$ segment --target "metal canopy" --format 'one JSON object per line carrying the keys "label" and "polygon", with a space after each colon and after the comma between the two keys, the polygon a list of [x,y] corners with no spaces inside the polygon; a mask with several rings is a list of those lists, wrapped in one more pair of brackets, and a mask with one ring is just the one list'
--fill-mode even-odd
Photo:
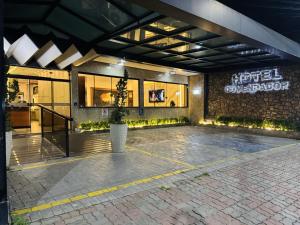
{"label": "metal canopy", "polygon": [[245,1],[237,0],[217,0],[220,2],[244,14],[265,25],[286,36],[300,43],[300,19],[299,21],[300,13],[300,2],[297,0],[264,0],[266,1],[258,0]]}
{"label": "metal canopy", "polygon": [[[127,58],[138,61],[195,71],[211,71],[219,68],[241,66],[267,66],[274,63],[282,62],[283,58],[260,48],[218,35],[147,9],[125,0],[9,0],[5,0],[5,37],[12,44],[25,33],[40,47],[44,46],[48,41],[53,41],[61,51],[66,51],[73,43],[82,55],[93,49],[98,53]],[[54,65],[50,62],[49,66]]]}

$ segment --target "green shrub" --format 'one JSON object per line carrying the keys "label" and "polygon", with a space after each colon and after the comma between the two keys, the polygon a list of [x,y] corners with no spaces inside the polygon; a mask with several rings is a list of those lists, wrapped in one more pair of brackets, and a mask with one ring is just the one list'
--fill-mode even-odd
{"label": "green shrub", "polygon": [[239,127],[253,128],[264,129],[276,130],[287,131],[300,131],[300,122],[296,122],[288,120],[263,119],[253,118],[232,117],[224,116],[217,116],[213,124],[218,125],[234,126]]}
{"label": "green shrub", "polygon": [[[161,119],[141,120],[126,120],[125,122],[128,126],[130,128],[134,128],[148,126],[168,125],[173,124],[188,124],[190,120],[186,117],[181,117],[179,118],[169,118]],[[85,131],[108,130],[109,129],[109,125],[108,121],[97,121],[99,122],[92,121],[88,121],[86,122],[82,122],[79,126],[79,128]]]}

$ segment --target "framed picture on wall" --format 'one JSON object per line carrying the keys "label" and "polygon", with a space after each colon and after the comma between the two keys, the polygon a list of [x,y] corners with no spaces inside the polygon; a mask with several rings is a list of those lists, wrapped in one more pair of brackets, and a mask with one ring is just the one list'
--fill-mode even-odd
{"label": "framed picture on wall", "polygon": [[116,92],[117,91],[112,91],[109,89],[100,89],[96,88],[95,90],[94,88],[93,105],[101,107],[105,107],[112,106],[113,102],[113,96]]}
{"label": "framed picture on wall", "polygon": [[149,93],[149,101],[150,103],[157,102],[164,102],[165,100],[165,91],[164,89],[161,89],[157,90],[150,90]]}
{"label": "framed picture on wall", "polygon": [[38,93],[38,86],[34,86],[33,89],[33,95],[39,94]]}

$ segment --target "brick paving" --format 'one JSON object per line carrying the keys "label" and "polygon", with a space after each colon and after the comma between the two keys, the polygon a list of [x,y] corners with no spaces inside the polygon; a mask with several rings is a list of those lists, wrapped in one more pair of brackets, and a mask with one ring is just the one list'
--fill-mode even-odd
{"label": "brick paving", "polygon": [[[225,224],[259,224],[268,225],[285,224],[300,225],[300,144],[296,141],[285,139],[273,139],[265,137],[253,136],[248,140],[252,141],[256,138],[275,145],[266,144],[262,151],[251,153],[245,153],[231,154],[229,158],[221,158],[217,161],[207,160],[207,164],[203,164],[195,169],[151,182],[137,185],[120,190],[54,207],[24,215],[34,224],[76,224],[80,225],[91,224],[118,224],[122,225],[129,224],[172,224],[176,225],[187,224],[210,224],[214,225]],[[186,149],[186,154],[179,159],[185,159],[187,163],[196,162],[188,160],[192,158],[186,155],[195,152]],[[165,150],[166,155],[177,158],[173,148],[169,147],[170,151]],[[10,173],[10,179],[17,174],[21,176],[24,171]],[[35,171],[35,177],[39,177],[41,170]],[[11,189],[14,190],[16,184],[11,183]],[[157,142],[158,146],[162,146],[162,142]],[[188,133],[189,129],[180,131]],[[146,145],[143,149],[149,150]],[[69,164],[72,169],[75,165]],[[31,179],[25,181],[31,183]],[[178,130],[173,131],[178,134]],[[155,159],[154,161],[163,159]]]}

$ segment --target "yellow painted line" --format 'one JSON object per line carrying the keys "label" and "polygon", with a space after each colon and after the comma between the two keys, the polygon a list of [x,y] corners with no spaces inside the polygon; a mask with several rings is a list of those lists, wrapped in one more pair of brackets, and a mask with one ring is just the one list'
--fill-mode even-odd
{"label": "yellow painted line", "polygon": [[[178,170],[141,179],[137,180],[127,183],[107,188],[100,189],[89,193],[71,197],[43,204],[41,204],[31,208],[27,208],[13,211],[12,214],[15,215],[21,215],[53,208],[53,207],[70,203],[84,199],[92,197],[99,196],[104,194],[134,186],[141,184],[149,183],[155,180],[161,179],[172,176],[192,170],[198,168],[202,168],[231,160],[236,160],[239,158],[235,157],[231,157],[223,159],[195,166],[188,164],[189,168],[183,169]],[[150,153],[151,156],[160,157],[161,157],[168,160],[173,162],[176,161],[176,163],[181,164],[187,164],[176,160]],[[79,160],[80,159],[76,159],[75,161]]]}
{"label": "yellow painted line", "polygon": [[151,153],[147,151],[142,150],[134,148],[130,147],[132,148],[129,148],[130,151],[134,151],[142,153],[149,156],[158,158],[163,159],[176,164],[192,169],[196,168],[197,167],[193,165],[182,161],[177,160],[172,158],[166,157],[156,153]]}
{"label": "yellow painted line", "polygon": [[31,208],[27,208],[13,211],[11,215],[21,215],[39,211],[52,208],[56,206],[62,205],[70,203],[84,199],[102,195],[106,193],[108,193],[119,190],[134,186],[141,184],[144,184],[149,183],[156,180],[161,179],[172,176],[182,173],[190,171],[197,168],[202,168],[229,161],[237,160],[238,158],[234,156],[232,157],[231,157],[203,164],[184,169],[182,169],[166,173],[153,176],[150,177],[137,180],[127,183],[107,188],[100,189],[89,193],[71,197],[43,204],[41,204]]}
{"label": "yellow painted line", "polygon": [[140,184],[145,184],[153,181],[156,180],[172,176],[189,171],[190,169],[180,169],[182,170],[178,170],[159,175],[154,176],[147,178],[145,178],[131,182],[111,187],[107,188],[100,189],[96,191],[68,198],[50,202],[48,203],[38,205],[31,208],[27,208],[13,211],[11,215],[21,215],[53,208],[53,207],[70,203],[84,199],[97,196],[103,195],[104,193],[108,193],[119,190],[123,189]]}

